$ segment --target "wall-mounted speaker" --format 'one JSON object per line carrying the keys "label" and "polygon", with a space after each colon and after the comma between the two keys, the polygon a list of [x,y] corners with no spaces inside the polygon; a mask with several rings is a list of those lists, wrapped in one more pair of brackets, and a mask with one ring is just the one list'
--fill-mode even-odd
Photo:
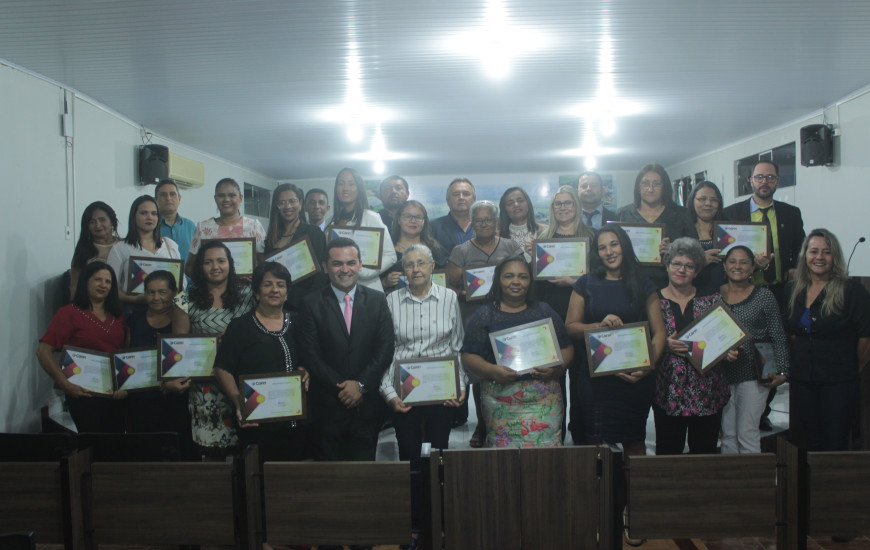
{"label": "wall-mounted speaker", "polygon": [[804,166],[825,166],[833,164],[833,127],[830,125],[815,124],[800,128],[801,164]]}
{"label": "wall-mounted speaker", "polygon": [[168,146],[149,144],[139,147],[139,182],[144,185],[151,184],[155,184],[164,179],[167,179],[169,174],[169,153]]}

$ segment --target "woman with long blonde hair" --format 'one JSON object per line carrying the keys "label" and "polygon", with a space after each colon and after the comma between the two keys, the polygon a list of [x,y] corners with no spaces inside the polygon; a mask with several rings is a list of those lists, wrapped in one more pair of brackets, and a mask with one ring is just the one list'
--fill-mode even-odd
{"label": "woman with long blonde hair", "polygon": [[793,419],[804,429],[808,451],[829,451],[848,450],[852,425],[857,418],[860,400],[860,372],[870,359],[870,295],[861,284],[849,278],[845,259],[837,237],[825,228],[811,230],[804,241],[797,264],[795,278],[786,291],[789,297],[786,324],[786,329],[793,339],[793,356],[789,376]]}

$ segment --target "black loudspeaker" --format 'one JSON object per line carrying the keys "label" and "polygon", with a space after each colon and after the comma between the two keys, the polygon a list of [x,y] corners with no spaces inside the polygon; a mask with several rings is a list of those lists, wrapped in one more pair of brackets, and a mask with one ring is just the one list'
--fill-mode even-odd
{"label": "black loudspeaker", "polygon": [[803,127],[800,130],[801,156],[801,164],[804,166],[816,166],[831,165],[833,162],[833,127],[829,125],[816,124]]}
{"label": "black loudspeaker", "polygon": [[150,144],[139,147],[139,182],[144,185],[149,184],[155,184],[162,180],[167,179],[169,174],[169,151],[167,146]]}

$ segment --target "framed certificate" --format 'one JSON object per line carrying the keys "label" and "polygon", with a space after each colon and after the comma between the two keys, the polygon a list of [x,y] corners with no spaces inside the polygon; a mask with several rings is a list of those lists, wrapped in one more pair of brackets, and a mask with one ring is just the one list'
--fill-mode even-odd
{"label": "framed certificate", "polygon": [[137,392],[158,389],[160,385],[158,378],[158,347],[152,347],[128,349],[118,351],[112,354],[112,376],[115,390],[125,390],[129,392]]}
{"label": "framed certificate", "polygon": [[189,377],[193,380],[207,380],[213,377],[213,369],[217,348],[218,334],[206,334],[204,335],[172,335],[160,336],[158,341],[160,367],[158,371],[158,379],[162,380]]}
{"label": "framed certificate", "polygon": [[[435,270],[432,275],[431,278],[433,284],[444,287],[447,287],[446,276],[446,270]],[[408,286],[408,281],[406,276],[403,274],[399,276],[398,288],[403,288]]]}
{"label": "framed certificate", "polygon": [[488,265],[470,268],[466,268],[463,275],[463,285],[466,292],[465,301],[481,300],[485,298],[490,291],[493,281],[496,264]]}
{"label": "framed certificate", "polygon": [[654,368],[651,359],[653,355],[651,343],[650,328],[648,322],[641,322],[627,324],[617,329],[605,328],[587,329],[584,334],[590,377],[611,375],[623,372],[650,370]]}
{"label": "framed certificate", "polygon": [[234,264],[235,271],[237,275],[252,275],[256,262],[256,243],[254,238],[226,238],[224,239],[207,239],[210,240],[217,240],[223,243],[230,251]]}
{"label": "framed certificate", "polygon": [[754,362],[758,375],[758,379],[766,381],[770,379],[768,375],[772,376],[782,371],[776,361],[772,343],[770,342],[754,342],[753,349],[753,354]]}
{"label": "framed certificate", "polygon": [[677,338],[689,346],[687,357],[692,365],[702,374],[714,366],[726,355],[728,351],[750,338],[748,331],[734,318],[729,309],[720,299],[707,311],[691,323]]}
{"label": "framed certificate", "polygon": [[303,238],[294,242],[282,249],[274,252],[267,256],[265,260],[277,262],[285,266],[291,274],[291,286],[311,276],[321,272],[321,268],[313,251],[312,245],[309,236],[305,235]]}
{"label": "framed certificate", "polygon": [[550,280],[560,277],[580,277],[588,272],[589,238],[571,238],[569,239],[553,239],[539,240],[535,241],[534,278],[538,280]]}
{"label": "framed certificate", "polygon": [[664,236],[665,224],[644,224],[617,222],[612,222],[624,229],[632,243],[639,265],[646,266],[662,266],[662,257],[660,253],[660,246]]}
{"label": "framed certificate", "polygon": [[239,376],[239,390],[244,399],[244,405],[241,412],[245,421],[261,423],[303,419],[307,417],[307,394],[304,390],[302,383],[302,374],[297,371],[253,375]]}
{"label": "framed certificate", "polygon": [[353,240],[358,246],[360,250],[361,260],[362,267],[370,268],[380,270],[381,265],[385,228],[362,227],[358,228],[338,227],[333,227],[329,230],[328,239],[330,241],[341,236]]}
{"label": "framed certificate", "polygon": [[412,358],[396,362],[394,386],[399,396],[406,405],[422,405],[443,404],[445,400],[459,399],[460,393],[459,361],[456,355],[443,357],[429,358]]}
{"label": "framed certificate", "polygon": [[713,231],[716,236],[716,247],[721,250],[720,255],[724,256],[733,246],[742,245],[748,247],[754,254],[768,254],[772,252],[768,248],[768,228],[766,224],[759,222],[715,222]]}
{"label": "framed certificate", "polygon": [[179,259],[171,259],[133,256],[128,259],[128,270],[129,275],[126,287],[129,294],[140,294],[144,292],[144,279],[152,272],[163,270],[170,272],[176,280],[176,284],[179,291],[182,289],[184,279],[182,275],[184,272],[183,268],[184,262]]}
{"label": "framed certificate", "polygon": [[111,397],[113,392],[110,354],[98,351],[71,346],[65,346],[62,351],[61,366],[62,372],[68,381],[87,390],[93,395],[101,397]]}
{"label": "framed certificate", "polygon": [[490,340],[496,363],[507,367],[521,374],[530,372],[536,367],[552,367],[561,365],[563,360],[551,318],[547,318],[507,329],[490,333]]}

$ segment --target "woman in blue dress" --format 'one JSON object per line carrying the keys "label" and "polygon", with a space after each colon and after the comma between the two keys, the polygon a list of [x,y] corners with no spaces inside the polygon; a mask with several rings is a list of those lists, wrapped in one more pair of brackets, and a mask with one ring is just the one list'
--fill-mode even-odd
{"label": "woman in blue dress", "polygon": [[638,265],[631,242],[621,227],[607,223],[598,233],[592,255],[592,273],[579,278],[573,287],[566,323],[569,336],[574,340],[577,351],[574,362],[570,369],[571,434],[576,444],[621,444],[627,455],[645,455],[646,424],[655,391],[655,376],[647,376],[651,371],[642,371],[590,378],[584,336],[586,330],[600,327],[617,328],[629,323],[647,321],[650,326],[653,351],[652,364],[657,363],[665,344],[665,330],[655,286],[650,280],[640,277]]}

